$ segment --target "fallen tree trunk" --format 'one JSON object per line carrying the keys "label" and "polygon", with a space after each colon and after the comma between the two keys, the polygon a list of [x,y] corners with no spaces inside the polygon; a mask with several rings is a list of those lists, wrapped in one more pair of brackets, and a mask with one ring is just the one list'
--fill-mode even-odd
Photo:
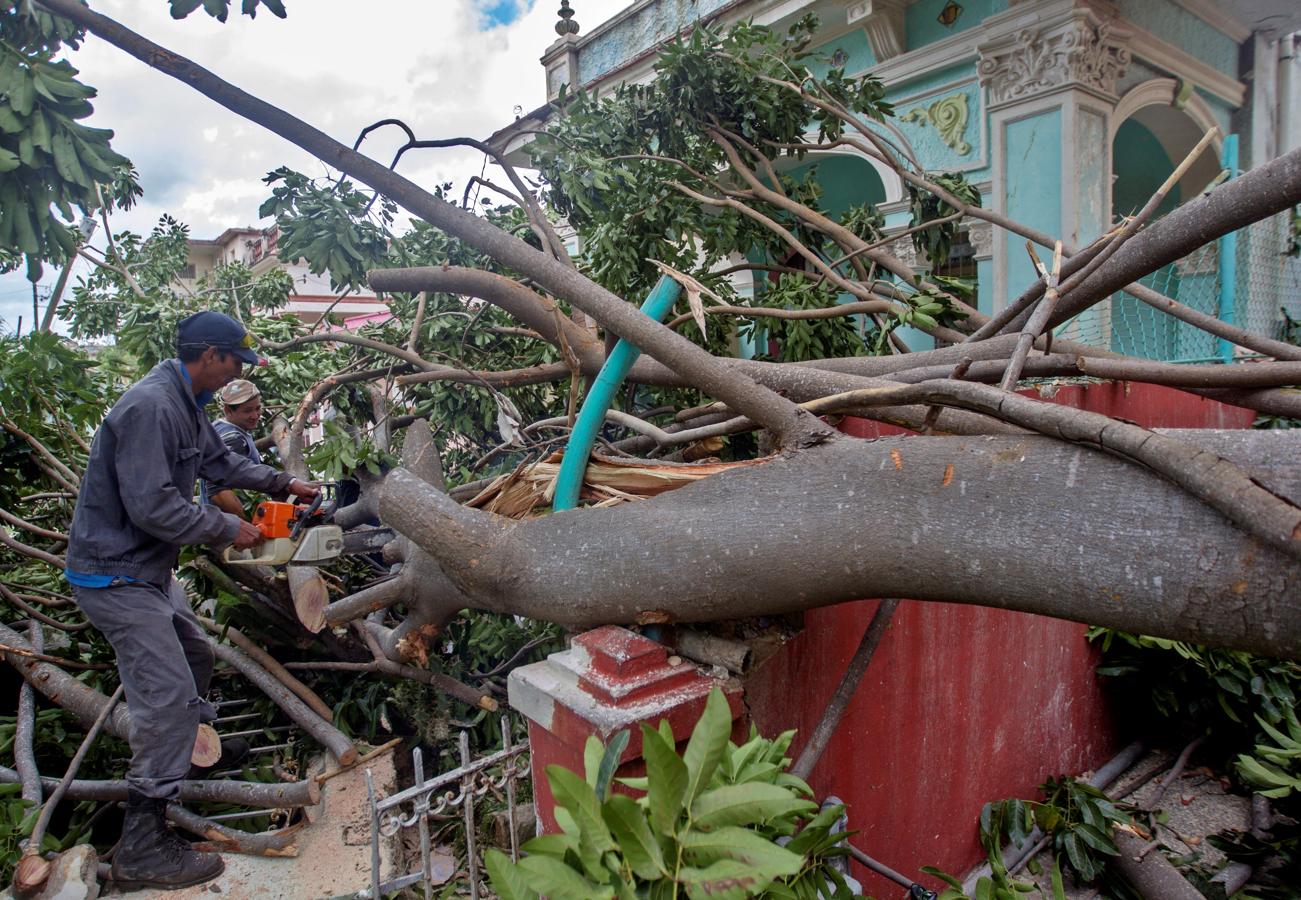
{"label": "fallen tree trunk", "polygon": [[[320,800],[320,786],[316,780],[310,778],[306,781],[273,783],[264,783],[218,780],[210,781],[185,781],[181,784],[179,800],[183,802],[217,803],[259,808],[293,808],[315,805]],[[91,800],[103,802],[122,802],[127,799],[128,783],[124,780],[89,780],[79,779],[71,782],[65,797],[74,800]],[[15,770],[0,765],[0,783],[10,784],[18,782],[19,776]],[[41,777],[41,783],[46,792],[51,791],[59,784],[59,778]]]}
{"label": "fallen tree trunk", "polygon": [[[380,499],[384,519],[425,549],[476,606],[580,626],[648,620],[707,621],[786,612],[867,597],[897,596],[993,606],[1279,656],[1301,657],[1301,563],[1230,526],[1223,516],[1153,473],[1092,450],[1048,438],[1027,437],[843,439],[759,466],[736,469],[650,500],[604,509],[584,509],[517,523],[465,508],[400,468],[389,474]],[[1251,476],[1282,497],[1301,498],[1301,435],[1284,432],[1189,431],[1180,436],[1244,467]]]}

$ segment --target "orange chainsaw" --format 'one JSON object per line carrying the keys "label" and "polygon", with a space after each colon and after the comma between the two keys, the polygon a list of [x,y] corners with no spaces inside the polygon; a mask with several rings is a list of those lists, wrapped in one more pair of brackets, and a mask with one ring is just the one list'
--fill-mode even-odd
{"label": "orange chainsaw", "polygon": [[263,543],[246,551],[228,547],[223,552],[223,561],[236,565],[256,565],[317,564],[335,559],[345,552],[342,527],[329,523],[337,505],[332,495],[327,501],[327,493],[333,495],[334,484],[322,484],[320,493],[308,504],[291,501],[263,501],[258,504],[252,522],[263,535]]}

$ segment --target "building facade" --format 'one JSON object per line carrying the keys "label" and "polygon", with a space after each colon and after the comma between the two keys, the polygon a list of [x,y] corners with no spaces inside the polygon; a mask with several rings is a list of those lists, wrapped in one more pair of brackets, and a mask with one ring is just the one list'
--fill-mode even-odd
{"label": "building facade", "polygon": [[[702,21],[719,24],[747,19],[781,29],[812,11],[822,21],[818,49],[850,75],[872,73],[884,83],[898,115],[883,128],[927,172],[960,172],[981,191],[983,205],[1081,248],[1120,217],[1137,211],[1210,128],[1219,132],[1170,193],[1161,212],[1203,191],[1227,170],[1231,176],[1301,146],[1301,55],[1301,6],[1289,0],[857,0],[639,0],[587,33],[572,28],[583,8],[562,9],[561,37],[541,57],[550,98],[565,85],[600,92],[620,83],[650,79],[657,48]],[[1149,285],[1201,311],[1277,337],[1288,316],[1301,317],[1301,263],[1286,254],[1288,217],[1281,215],[1202,249],[1149,278]],[[1059,333],[1128,354],[1173,361],[1225,360],[1229,348],[1121,294],[1083,314]],[[946,267],[976,279],[980,310],[995,312],[1036,278],[1021,241],[980,221],[969,224]],[[887,227],[902,229],[909,218],[906,190],[895,172],[877,161],[843,148],[819,156],[817,174],[829,203],[839,208],[872,201],[886,214]],[[527,130],[546,119],[545,107],[494,137],[520,161]],[[918,265],[910,242],[900,241],[896,252]],[[909,344],[926,346],[914,332]]]}
{"label": "building facade", "polygon": [[199,279],[220,265],[239,262],[247,266],[257,277],[277,266],[283,269],[292,277],[293,286],[285,310],[313,325],[327,312],[344,320],[346,327],[357,327],[369,321],[386,319],[388,312],[387,304],[366,286],[342,296],[331,288],[329,273],[312,274],[305,260],[282,261],[277,251],[279,228],[274,225],[265,229],[249,227],[227,229],[213,239],[195,239],[187,242],[188,254],[181,280],[186,287],[192,289]]}

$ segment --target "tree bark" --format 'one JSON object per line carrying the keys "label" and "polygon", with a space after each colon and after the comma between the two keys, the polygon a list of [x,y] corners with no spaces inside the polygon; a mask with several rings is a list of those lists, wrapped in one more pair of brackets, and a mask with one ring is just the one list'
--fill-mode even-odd
{"label": "tree bark", "polygon": [[[179,800],[183,802],[217,803],[260,808],[292,808],[314,805],[319,801],[320,787],[314,778],[305,781],[274,783],[261,783],[218,780],[210,781],[185,781],[181,784]],[[72,781],[65,797],[74,800],[92,800],[104,802],[121,802],[127,799],[128,783],[124,780],[79,780]],[[15,783],[20,776],[12,769],[0,765],[0,783]],[[58,779],[43,776],[40,783],[49,792],[60,783]]]}
{"label": "tree bark", "polygon": [[[895,596],[992,606],[1278,656],[1301,657],[1301,563],[1233,527],[1217,512],[1153,473],[1093,450],[1042,437],[844,439],[765,465],[739,468],[648,500],[607,509],[580,509],[519,523],[463,507],[400,469],[389,474],[380,501],[384,519],[424,548],[478,608],[543,618],[578,627],[664,616],[676,621],[708,621],[787,612],[867,597]],[[1191,431],[1181,436],[1235,462],[1281,497],[1301,498],[1301,435],[1284,431]]]}
{"label": "tree bark", "polygon": [[[72,713],[84,727],[90,727],[108,700],[107,696],[87,686],[66,671],[53,664],[12,652],[4,652],[3,656],[27,682],[52,702]],[[125,705],[119,705],[105,725],[105,731],[125,741],[129,739],[130,717]],[[7,627],[0,625],[0,643],[25,650],[32,649],[25,639]]]}

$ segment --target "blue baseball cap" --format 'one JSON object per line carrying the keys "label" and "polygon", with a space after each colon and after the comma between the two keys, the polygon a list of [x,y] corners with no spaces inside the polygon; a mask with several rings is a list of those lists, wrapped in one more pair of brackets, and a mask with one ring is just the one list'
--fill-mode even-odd
{"label": "blue baseball cap", "polygon": [[247,364],[256,366],[267,365],[267,360],[258,356],[253,350],[254,340],[243,325],[231,317],[219,312],[209,310],[193,314],[180,321],[177,327],[176,338],[177,348],[210,346],[232,353]]}

